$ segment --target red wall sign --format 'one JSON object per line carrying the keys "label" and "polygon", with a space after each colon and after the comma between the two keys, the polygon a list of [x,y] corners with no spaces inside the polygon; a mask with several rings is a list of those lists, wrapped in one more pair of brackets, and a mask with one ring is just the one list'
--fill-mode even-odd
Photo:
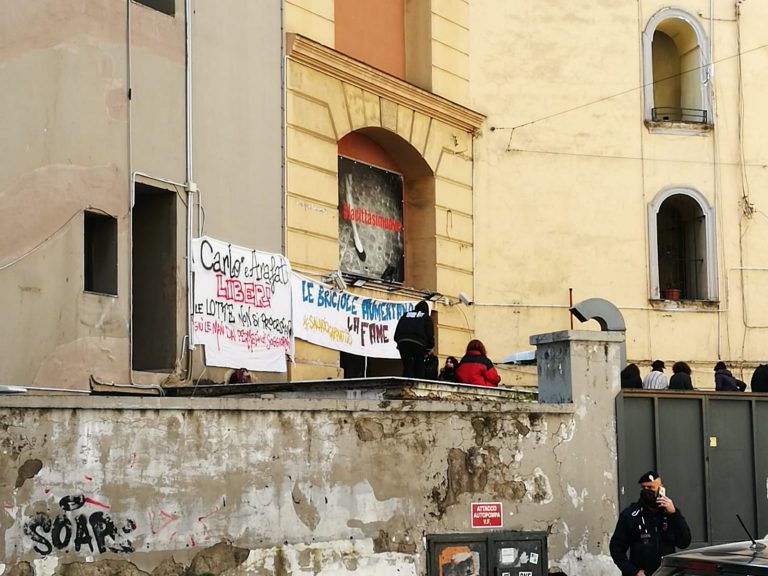
{"label": "red wall sign", "polygon": [[503,527],[502,508],[501,502],[481,502],[479,503],[471,503],[471,524],[472,528],[484,528]]}

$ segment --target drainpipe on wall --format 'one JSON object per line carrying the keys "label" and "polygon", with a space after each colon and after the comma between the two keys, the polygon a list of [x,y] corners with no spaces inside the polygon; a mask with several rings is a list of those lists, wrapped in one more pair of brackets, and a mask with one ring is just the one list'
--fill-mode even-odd
{"label": "drainpipe on wall", "polygon": [[193,284],[191,259],[192,255],[193,215],[194,202],[198,189],[193,177],[192,128],[192,26],[191,19],[192,15],[191,0],[185,0],[185,97],[186,121],[185,125],[186,141],[186,182],[185,186],[187,194],[186,215],[186,252],[185,256],[187,291],[187,307],[186,311],[187,321],[187,357],[186,382],[192,379],[193,353],[195,346],[193,335]]}
{"label": "drainpipe on wall", "polygon": [[287,59],[287,53],[285,29],[285,10],[284,3],[281,2],[280,14],[281,14],[281,83],[282,128],[281,133],[281,168],[282,206],[281,204],[282,218],[282,227],[281,250],[282,254],[287,258],[287,165],[286,159],[287,155],[286,147],[287,137],[287,68],[288,64]]}

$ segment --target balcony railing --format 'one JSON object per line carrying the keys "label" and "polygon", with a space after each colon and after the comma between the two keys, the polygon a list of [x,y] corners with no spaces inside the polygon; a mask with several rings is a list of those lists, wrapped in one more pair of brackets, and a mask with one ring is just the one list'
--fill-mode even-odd
{"label": "balcony railing", "polygon": [[666,107],[652,108],[652,120],[655,122],[676,122],[697,123],[706,124],[708,119],[706,110],[686,108]]}

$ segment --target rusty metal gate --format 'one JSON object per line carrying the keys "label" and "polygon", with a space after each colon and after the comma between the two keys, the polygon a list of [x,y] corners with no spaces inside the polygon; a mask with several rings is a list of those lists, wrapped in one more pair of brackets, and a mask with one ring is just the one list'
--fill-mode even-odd
{"label": "rusty metal gate", "polygon": [[650,468],[658,471],[667,489],[667,494],[683,512],[691,528],[693,546],[748,539],[737,518],[737,513],[753,536],[762,538],[768,536],[768,394],[702,392],[636,391],[623,390],[617,397],[616,404],[618,445],[619,499],[622,508],[638,498],[637,478]]}

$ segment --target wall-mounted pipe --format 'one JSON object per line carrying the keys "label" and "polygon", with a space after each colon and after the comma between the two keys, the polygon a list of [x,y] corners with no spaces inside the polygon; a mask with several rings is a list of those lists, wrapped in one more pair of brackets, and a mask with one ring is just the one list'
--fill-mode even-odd
{"label": "wall-mounted pipe", "polygon": [[192,266],[191,261],[192,251],[193,222],[195,195],[199,191],[193,177],[192,98],[192,13],[191,0],[185,0],[185,96],[186,118],[185,122],[186,146],[186,190],[187,194],[186,219],[185,267],[187,287],[186,292],[187,297],[186,302],[188,366],[186,377],[187,381],[192,378],[192,352],[195,347],[193,335],[193,299]]}

